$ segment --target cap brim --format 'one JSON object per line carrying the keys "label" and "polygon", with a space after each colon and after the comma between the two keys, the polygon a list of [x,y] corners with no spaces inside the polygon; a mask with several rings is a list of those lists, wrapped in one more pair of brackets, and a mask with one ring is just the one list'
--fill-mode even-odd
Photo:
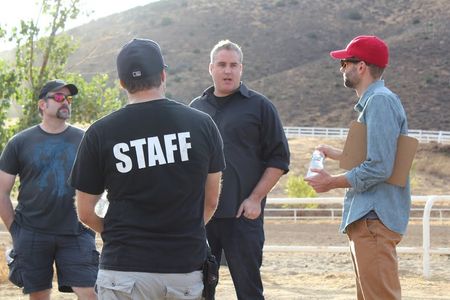
{"label": "cap brim", "polygon": [[64,87],[67,87],[71,93],[72,97],[73,96],[77,94],[78,94],[78,88],[73,84],[68,84]]}
{"label": "cap brim", "polygon": [[56,87],[48,92],[54,92],[52,91],[58,90],[65,87],[69,89],[71,95],[73,96],[77,94],[78,92],[78,88],[73,84],[67,84],[63,85]]}
{"label": "cap brim", "polygon": [[344,49],[342,50],[331,51],[330,54],[331,57],[337,59],[345,59],[350,58],[353,56],[347,53],[346,49]]}

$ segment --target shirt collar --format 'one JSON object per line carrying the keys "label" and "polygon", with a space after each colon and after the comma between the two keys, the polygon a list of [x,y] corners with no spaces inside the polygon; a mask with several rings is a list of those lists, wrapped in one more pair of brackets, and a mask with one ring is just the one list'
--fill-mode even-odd
{"label": "shirt collar", "polygon": [[[250,97],[248,88],[246,86],[243,82],[241,82],[239,87],[237,91],[238,92],[243,96],[247,98],[249,98]],[[206,96],[213,95],[214,90],[214,86],[210,86],[203,92],[202,96]]]}
{"label": "shirt collar", "polygon": [[372,85],[371,83],[367,89],[360,98],[356,105],[354,106],[354,110],[360,112],[363,110],[370,96],[373,94],[374,90],[379,89],[377,88],[383,87],[385,86],[384,81],[385,80],[377,80],[372,83]]}

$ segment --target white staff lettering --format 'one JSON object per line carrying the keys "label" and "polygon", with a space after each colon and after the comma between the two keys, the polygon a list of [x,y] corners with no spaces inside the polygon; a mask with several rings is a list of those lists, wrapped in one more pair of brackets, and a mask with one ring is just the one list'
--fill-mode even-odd
{"label": "white staff lettering", "polygon": [[[164,150],[162,149],[160,138],[156,136],[132,140],[128,143],[122,142],[114,145],[113,150],[114,157],[120,161],[116,163],[116,169],[121,173],[128,173],[134,168],[132,157],[134,156],[136,159],[138,169],[160,165],[175,163],[178,156],[173,153],[179,152],[179,157],[182,162],[189,160],[189,150],[192,146],[188,139],[190,139],[190,132],[181,132],[176,134],[168,134],[163,136],[164,144]],[[144,157],[146,153],[148,157]]]}

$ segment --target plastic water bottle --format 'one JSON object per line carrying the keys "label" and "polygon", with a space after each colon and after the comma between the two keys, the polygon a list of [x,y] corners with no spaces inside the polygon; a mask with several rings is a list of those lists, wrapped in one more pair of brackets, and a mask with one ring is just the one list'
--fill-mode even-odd
{"label": "plastic water bottle", "polygon": [[306,177],[310,177],[315,175],[317,174],[316,172],[312,172],[311,169],[323,169],[324,167],[323,163],[325,158],[323,154],[320,151],[316,150],[315,149],[312,155],[310,163]]}
{"label": "plastic water bottle", "polygon": [[6,248],[5,255],[6,261],[9,266],[14,260],[15,259],[11,256],[11,252],[14,250],[12,248],[8,248],[7,250]]}
{"label": "plastic water bottle", "polygon": [[100,218],[104,218],[106,214],[109,207],[109,202],[104,195],[103,195],[96,204],[95,207],[95,211],[96,215],[100,217]]}

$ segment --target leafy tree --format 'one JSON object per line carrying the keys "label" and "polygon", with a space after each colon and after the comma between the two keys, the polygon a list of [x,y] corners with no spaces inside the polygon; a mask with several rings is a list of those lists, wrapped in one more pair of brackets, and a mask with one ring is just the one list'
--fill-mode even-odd
{"label": "leafy tree", "polygon": [[[16,44],[15,62],[13,66],[9,66],[1,60],[0,69],[0,125],[2,125],[0,141],[0,153],[5,143],[12,134],[40,122],[40,118],[37,108],[37,103],[39,92],[45,82],[52,79],[58,78],[75,83],[79,88],[79,92],[72,106],[73,112],[72,122],[89,123],[120,107],[126,100],[121,96],[117,86],[108,87],[109,79],[107,75],[101,74],[95,75],[90,82],[85,81],[79,74],[72,74],[65,72],[66,64],[71,53],[78,47],[72,36],[67,35],[64,31],[68,19],[75,19],[80,13],[78,6],[80,0],[40,0],[42,10],[38,18],[49,17],[47,26],[41,27],[34,20],[21,20],[19,26],[14,28],[9,32],[0,27],[0,38],[7,37]],[[23,115],[13,128],[6,126],[6,113],[11,101],[14,101],[22,106]]]}
{"label": "leafy tree", "polygon": [[119,86],[109,87],[109,78],[107,74],[98,74],[93,77],[89,83],[84,80],[81,75],[71,74],[65,77],[69,81],[75,84],[79,88],[79,93],[75,98],[72,104],[72,112],[71,121],[84,124],[89,123],[102,117],[118,109],[125,104],[125,98],[120,96],[120,91]]}
{"label": "leafy tree", "polygon": [[9,100],[15,92],[14,85],[16,77],[14,72],[15,71],[8,67],[6,63],[0,60],[0,154],[9,138],[12,134],[11,128],[6,124],[7,112],[10,106],[10,102]]}
{"label": "leafy tree", "polygon": [[15,41],[16,47],[16,55],[15,64],[17,80],[18,84],[16,88],[16,101],[23,106],[23,115],[18,125],[18,130],[23,129],[39,122],[39,116],[36,107],[39,92],[43,84],[50,79],[64,77],[66,63],[70,54],[76,49],[76,45],[71,37],[64,33],[65,26],[68,19],[75,19],[79,13],[77,6],[80,0],[42,0],[42,14],[50,17],[48,27],[44,28],[43,34],[35,21],[31,20],[25,21],[21,19],[19,27],[13,28],[9,40]]}

